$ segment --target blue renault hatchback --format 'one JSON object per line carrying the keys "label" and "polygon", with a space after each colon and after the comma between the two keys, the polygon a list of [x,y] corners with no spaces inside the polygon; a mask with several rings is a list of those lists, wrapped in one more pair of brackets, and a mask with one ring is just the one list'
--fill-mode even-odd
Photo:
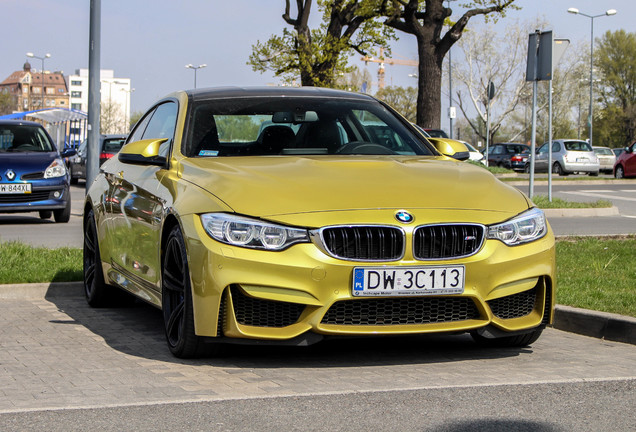
{"label": "blue renault hatchback", "polygon": [[0,213],[31,212],[38,211],[41,219],[47,219],[53,216],[56,222],[68,222],[70,218],[71,203],[68,171],[63,158],[74,155],[76,150],[66,150],[60,154],[46,130],[38,123],[26,121],[0,120]]}

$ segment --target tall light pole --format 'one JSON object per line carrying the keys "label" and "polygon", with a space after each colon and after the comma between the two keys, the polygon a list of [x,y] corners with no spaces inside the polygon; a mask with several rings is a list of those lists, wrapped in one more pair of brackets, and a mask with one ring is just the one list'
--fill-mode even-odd
{"label": "tall light pole", "polygon": [[131,96],[131,93],[135,91],[135,88],[128,89],[124,88],[122,88],[119,90],[126,92],[125,108],[126,128],[127,126],[126,132],[130,129],[131,125],[130,124],[130,117],[128,109],[130,96]]}
{"label": "tall light pole", "polygon": [[590,18],[591,22],[591,43],[590,66],[590,90],[589,113],[589,143],[591,147],[593,144],[593,64],[594,42],[593,30],[594,26],[594,18],[598,18],[598,17],[615,15],[618,12],[614,9],[608,9],[605,13],[597,15],[592,16],[581,12],[576,8],[570,8],[567,10],[569,14],[570,13],[577,15],[581,15]]}
{"label": "tall light pole", "polygon": [[36,56],[31,52],[29,52],[25,54],[28,57],[37,59],[41,60],[42,65],[41,74],[41,109],[45,108],[44,107],[44,60],[51,57],[51,53],[46,53],[43,57],[37,56]]}
{"label": "tall light pole", "polygon": [[195,66],[191,64],[188,64],[184,67],[195,70],[194,71],[194,86],[195,90],[197,87],[196,78],[197,74],[197,70],[203,68],[207,66],[207,64],[202,64],[198,66]]}

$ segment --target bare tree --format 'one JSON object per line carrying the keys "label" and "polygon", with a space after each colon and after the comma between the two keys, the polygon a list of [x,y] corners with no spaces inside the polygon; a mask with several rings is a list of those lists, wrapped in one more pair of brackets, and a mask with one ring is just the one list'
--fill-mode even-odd
{"label": "bare tree", "polygon": [[388,16],[385,24],[400,31],[414,35],[417,41],[419,62],[418,75],[417,124],[423,127],[439,128],[441,121],[441,85],[443,60],[449,49],[461,38],[470,18],[480,15],[504,15],[506,10],[514,7],[514,0],[476,0],[468,1],[460,6],[467,8],[458,21],[454,23],[446,33],[442,34],[443,27],[452,13],[451,9],[444,6],[445,0],[390,0],[390,4],[386,7],[385,12]]}
{"label": "bare tree", "polygon": [[128,129],[126,123],[126,118],[120,105],[109,101],[103,101],[101,104],[101,115],[100,119],[101,133],[106,134],[120,134],[127,133]]}

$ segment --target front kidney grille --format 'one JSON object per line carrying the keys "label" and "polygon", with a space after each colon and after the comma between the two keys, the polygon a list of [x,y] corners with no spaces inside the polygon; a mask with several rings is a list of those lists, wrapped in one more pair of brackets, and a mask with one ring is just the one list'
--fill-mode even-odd
{"label": "front kidney grille", "polygon": [[533,311],[535,304],[538,291],[536,287],[535,288],[516,294],[489,301],[487,303],[491,309],[492,313],[498,318],[503,319],[509,319],[522,317],[528,315]]}
{"label": "front kidney grille", "polygon": [[322,240],[327,251],[334,257],[355,260],[365,260],[370,261],[385,260],[390,261],[399,259],[403,256],[404,250],[404,235],[402,230],[396,227],[376,226],[348,226],[346,227],[333,227],[325,228],[322,232]]}
{"label": "front kidney grille", "polygon": [[243,291],[236,286],[232,286],[231,289],[232,300],[235,316],[238,323],[243,325],[263,327],[285,327],[293,324],[297,322],[304,309],[304,305],[286,302],[272,301],[253,298],[245,295]]}
{"label": "front kidney grille", "polygon": [[485,228],[481,225],[461,224],[453,224],[451,225],[430,225],[417,228],[414,234],[414,254],[415,258],[420,260],[457,258],[471,255],[477,252],[480,248],[484,239]]}
{"label": "front kidney grille", "polygon": [[475,303],[471,299],[464,297],[412,297],[408,298],[362,299],[335,302],[323,317],[322,324],[341,325],[392,325],[425,324],[479,319],[480,315]]}

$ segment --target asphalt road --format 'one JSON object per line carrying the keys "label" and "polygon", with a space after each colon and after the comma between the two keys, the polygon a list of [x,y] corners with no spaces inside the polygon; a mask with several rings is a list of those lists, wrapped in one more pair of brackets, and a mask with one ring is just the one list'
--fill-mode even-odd
{"label": "asphalt road", "polygon": [[16,298],[15,292],[3,292],[0,303],[0,430],[5,431],[43,430],[52,431],[83,431],[87,430],[290,431],[627,431],[636,430],[636,346],[549,329],[528,349],[496,349],[479,347],[466,335],[331,340],[309,347],[232,346],[223,357],[180,361],[170,355],[165,343],[160,312],[143,303],[121,308],[90,309],[78,291],[48,289],[47,295]]}

